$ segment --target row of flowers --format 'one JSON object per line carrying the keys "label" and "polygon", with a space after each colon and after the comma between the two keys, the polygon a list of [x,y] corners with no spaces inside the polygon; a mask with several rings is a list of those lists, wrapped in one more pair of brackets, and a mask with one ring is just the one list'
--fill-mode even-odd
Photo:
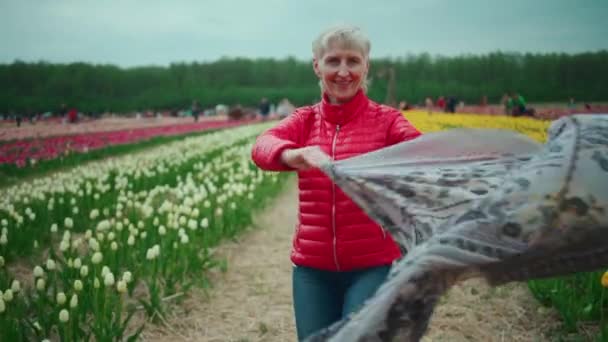
{"label": "row of flowers", "polygon": [[91,132],[84,134],[79,134],[18,140],[0,144],[0,164],[15,164],[20,167],[42,160],[52,159],[72,153],[83,153],[108,146],[132,143],[160,136],[170,136],[214,129],[233,127],[247,123],[243,121],[216,120],[184,124],[174,124],[162,126],[110,131]]}
{"label": "row of flowers", "polygon": [[[233,236],[250,224],[252,212],[278,191],[282,175],[262,172],[250,163],[251,141],[268,125],[256,125],[227,130],[176,142],[149,151],[84,166],[3,190],[0,208],[0,340],[26,340],[59,339],[63,341],[98,340],[121,340],[129,336],[136,337],[143,327],[131,325],[131,318],[138,307],[152,320],[161,318],[165,311],[166,299],[183,295],[192,286],[205,281],[205,272],[218,264],[211,247],[227,236]],[[30,271],[16,271],[25,264]]]}

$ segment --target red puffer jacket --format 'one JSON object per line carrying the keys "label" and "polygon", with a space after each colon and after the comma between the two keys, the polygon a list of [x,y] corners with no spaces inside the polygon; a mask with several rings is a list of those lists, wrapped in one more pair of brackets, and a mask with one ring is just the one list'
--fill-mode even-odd
{"label": "red puffer jacket", "polygon": [[[298,172],[299,198],[299,221],[294,238],[291,259],[293,264],[331,271],[346,271],[390,264],[400,256],[399,248],[390,236],[384,229],[374,222],[327,177],[317,169]],[[370,101],[361,90],[350,102],[339,105],[330,104],[325,96],[320,104],[300,108],[277,125],[259,136],[252,150],[252,159],[262,169],[276,171],[292,170],[280,161],[283,150],[316,145],[336,161],[378,149],[419,136],[420,132],[415,128],[396,110]]]}

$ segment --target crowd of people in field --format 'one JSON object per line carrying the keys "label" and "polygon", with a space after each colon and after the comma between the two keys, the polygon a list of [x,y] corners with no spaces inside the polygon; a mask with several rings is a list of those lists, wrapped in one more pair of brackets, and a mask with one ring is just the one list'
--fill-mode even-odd
{"label": "crowd of people in field", "polygon": [[440,96],[435,100],[431,97],[426,97],[423,102],[412,104],[405,100],[400,101],[398,108],[403,111],[416,109],[421,110],[425,110],[430,114],[434,112],[453,113],[459,112],[464,113],[504,115],[516,117],[524,116],[542,119],[555,119],[565,115],[569,115],[577,113],[603,113],[608,112],[608,105],[604,104],[592,104],[585,102],[579,104],[571,97],[566,104],[538,104],[533,107],[529,105],[524,96],[517,92],[511,92],[509,93],[504,93],[498,104],[492,104],[488,102],[487,96],[482,96],[478,103],[471,104],[459,99],[455,96]]}
{"label": "crowd of people in field", "polygon": [[[72,124],[102,117],[116,116],[142,118],[165,117],[192,117],[196,123],[201,117],[218,116],[227,116],[230,120],[253,119],[267,120],[272,119],[281,119],[290,115],[297,108],[287,98],[283,98],[275,104],[264,96],[256,106],[245,106],[238,103],[231,105],[218,104],[214,106],[204,106],[196,99],[192,101],[191,105],[181,109],[175,108],[156,110],[150,109],[123,113],[105,112],[84,112],[72,107],[62,104],[55,110],[43,112],[32,112],[34,111],[0,113],[0,120],[5,122],[12,121],[19,127],[25,122],[32,124],[38,121],[55,121],[67,124]],[[478,103],[472,104],[464,101],[453,95],[445,96],[440,96],[435,99],[427,96],[423,101],[412,103],[402,99],[397,106],[398,110],[405,111],[414,109],[425,110],[429,113],[439,112],[450,113],[468,113],[534,117],[541,119],[555,119],[565,115],[577,113],[603,113],[608,112],[608,105],[602,104],[578,103],[571,97],[566,104],[554,104],[530,106],[522,94],[515,92],[503,94],[498,104],[492,104],[488,102],[487,96],[482,96]]]}

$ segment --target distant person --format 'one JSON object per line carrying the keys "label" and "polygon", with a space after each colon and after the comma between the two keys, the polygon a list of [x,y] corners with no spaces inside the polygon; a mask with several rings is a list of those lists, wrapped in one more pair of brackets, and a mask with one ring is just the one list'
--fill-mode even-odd
{"label": "distant person", "polygon": [[456,108],[458,101],[456,97],[454,96],[448,96],[446,103],[446,107],[445,112],[448,113],[454,113],[456,112]]}
{"label": "distant person", "polygon": [[487,106],[488,104],[488,100],[486,95],[481,96],[480,105],[482,108]]}
{"label": "distant person", "polygon": [[277,107],[277,113],[280,118],[284,118],[290,115],[295,109],[294,105],[286,98],[283,98],[279,103]]}
{"label": "distant person", "polygon": [[515,116],[532,116],[533,112],[527,108],[527,104],[525,99],[521,94],[513,92],[511,96],[513,108],[512,106],[512,115]]}
{"label": "distant person", "polygon": [[239,120],[243,118],[245,114],[245,113],[241,105],[242,104],[237,104],[233,106],[232,106],[229,111],[228,114],[229,120]]}
{"label": "distant person", "polygon": [[413,109],[413,107],[406,101],[404,100],[400,101],[400,102],[398,107],[400,111],[405,111]]}
{"label": "distant person", "polygon": [[259,111],[262,118],[262,120],[266,120],[268,118],[270,111],[270,104],[267,98],[265,97],[263,97],[260,102],[259,107]]}
{"label": "distant person", "polygon": [[426,109],[428,114],[431,114],[433,109],[433,102],[432,98],[428,97],[426,97],[425,102],[425,107]]}
{"label": "distant person", "polygon": [[442,96],[440,96],[437,101],[436,104],[440,111],[444,111],[445,110],[446,102],[444,97]]}
{"label": "distant person", "polygon": [[74,108],[73,108],[69,110],[67,114],[68,122],[71,123],[77,123],[78,119],[78,111]]}
{"label": "distant person", "polygon": [[23,117],[22,119],[22,114],[20,112],[16,112],[18,113],[15,113],[15,118],[17,127],[20,127],[22,123]]}
{"label": "distant person", "polygon": [[57,112],[58,116],[63,119],[65,119],[68,111],[67,106],[65,103],[62,103],[60,106],[60,107]]}
{"label": "distant person", "polygon": [[194,121],[197,122],[199,121],[199,117],[201,109],[201,108],[198,101],[196,100],[195,99],[192,103],[191,110]]}

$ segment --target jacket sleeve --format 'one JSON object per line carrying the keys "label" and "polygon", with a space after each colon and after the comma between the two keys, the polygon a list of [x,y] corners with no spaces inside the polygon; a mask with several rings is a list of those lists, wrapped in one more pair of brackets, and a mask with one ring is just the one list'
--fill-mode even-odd
{"label": "jacket sleeve", "polygon": [[293,169],[284,164],[280,159],[283,150],[297,148],[301,147],[299,142],[302,129],[302,115],[300,111],[296,111],[282,120],[274,127],[269,129],[261,134],[256,140],[252,149],[251,156],[254,163],[261,169],[271,171],[289,171]]}
{"label": "jacket sleeve", "polygon": [[389,128],[387,141],[389,146],[398,143],[413,139],[423,134],[417,129],[399,112],[395,116]]}

